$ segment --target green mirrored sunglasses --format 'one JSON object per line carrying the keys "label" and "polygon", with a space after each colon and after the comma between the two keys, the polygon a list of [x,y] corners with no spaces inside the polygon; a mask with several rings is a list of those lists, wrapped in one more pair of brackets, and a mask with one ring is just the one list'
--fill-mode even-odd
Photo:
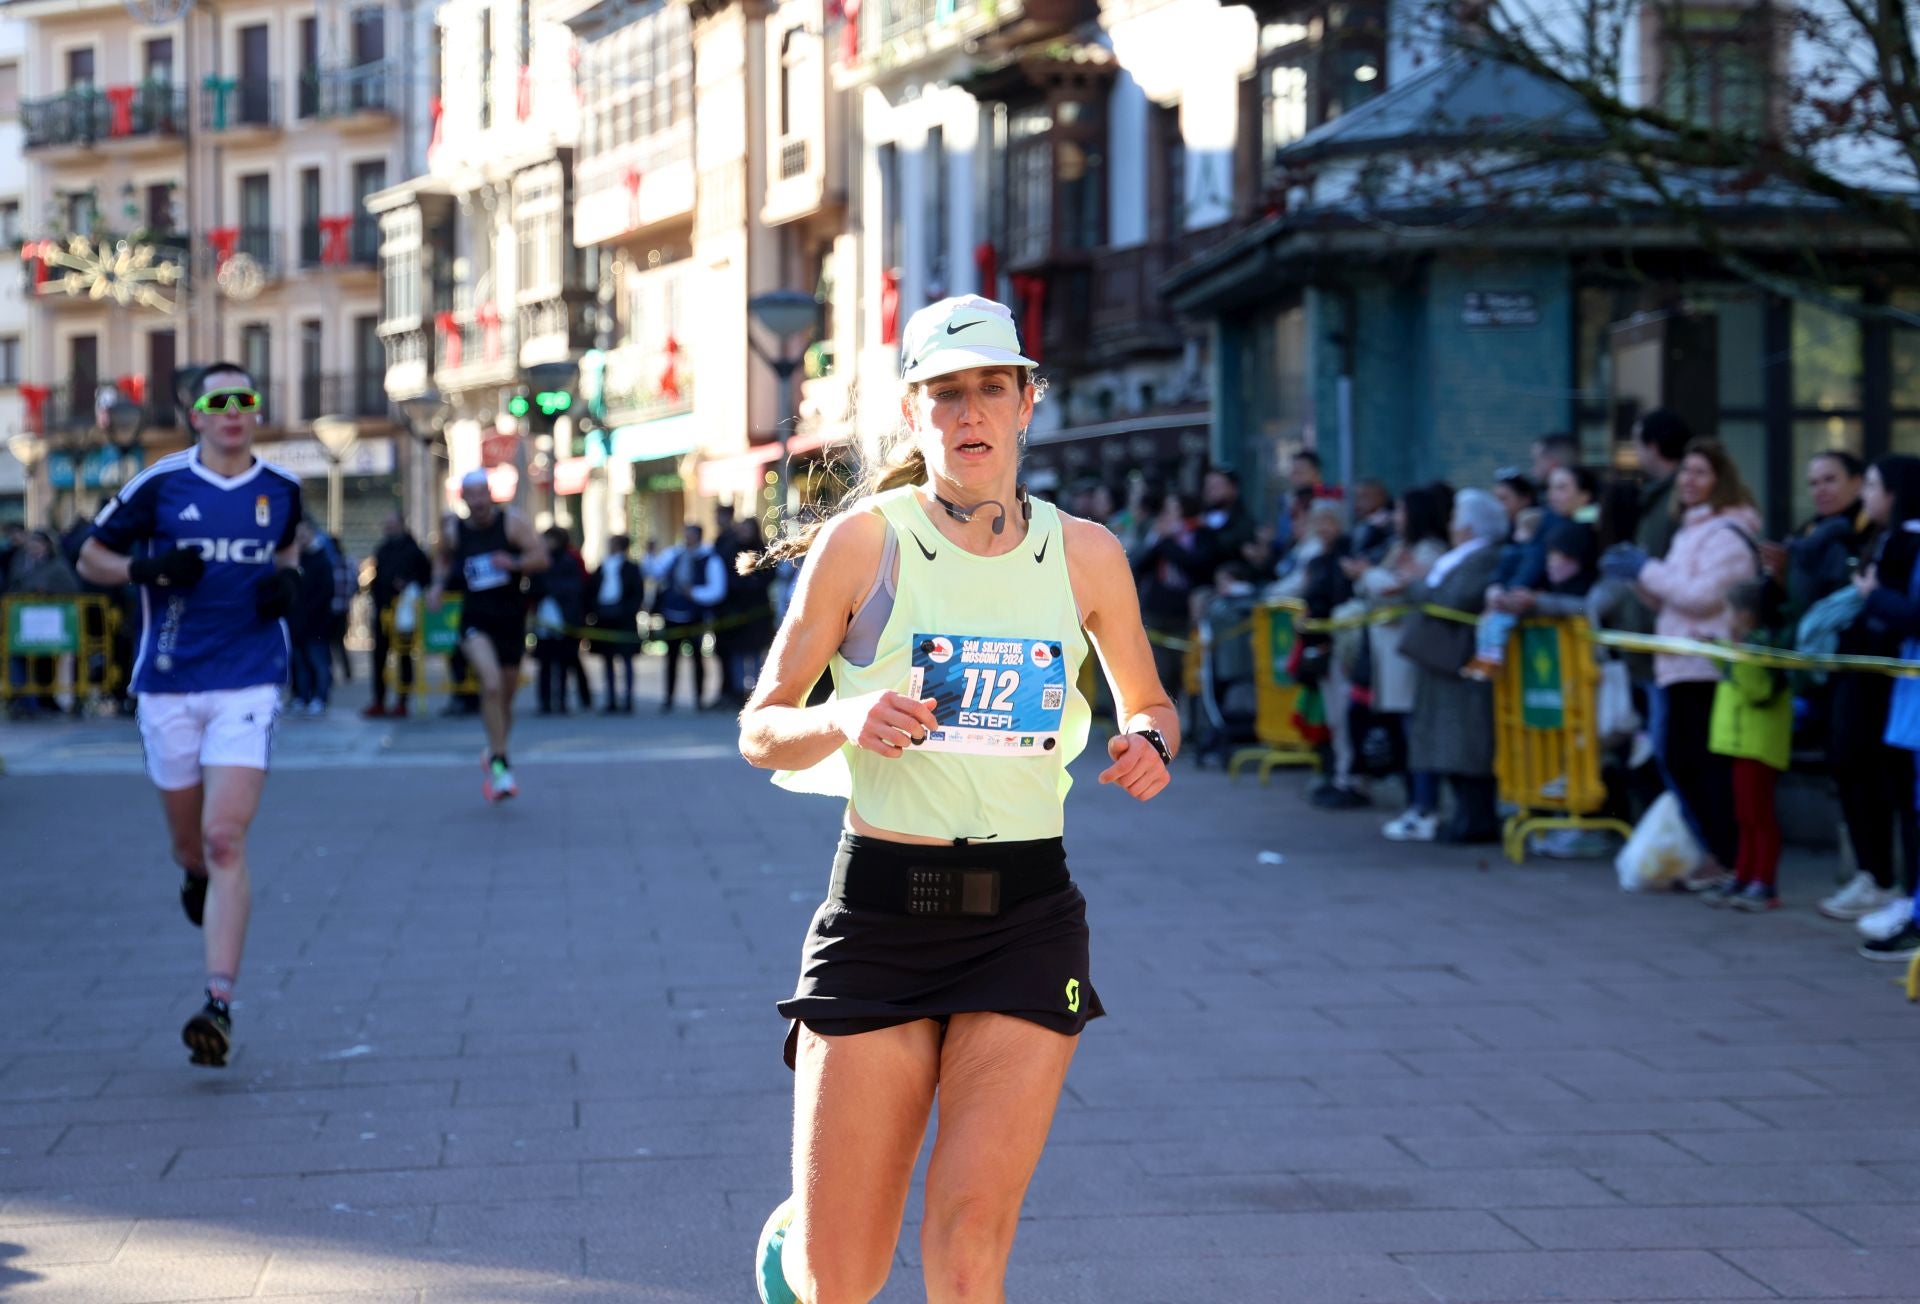
{"label": "green mirrored sunglasses", "polygon": [[259,408],[261,400],[259,393],[250,389],[224,389],[210,392],[197,399],[193,406],[195,411],[209,413],[251,412]]}

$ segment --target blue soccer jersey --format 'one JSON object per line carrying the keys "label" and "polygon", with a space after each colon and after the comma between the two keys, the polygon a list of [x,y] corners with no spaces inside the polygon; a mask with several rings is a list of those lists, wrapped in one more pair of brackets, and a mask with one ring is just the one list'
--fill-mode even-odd
{"label": "blue soccer jersey", "polygon": [[91,535],[117,554],[153,556],[179,548],[196,548],[207,561],[204,578],[184,591],[140,586],[141,625],[132,688],[139,693],[196,693],[286,682],[290,650],[283,620],[262,620],[256,609],[259,585],[272,574],[276,552],[292,544],[302,513],[300,483],[292,473],[257,459],[247,471],[229,479],[201,464],[196,449],[163,458],[131,481],[98,513]]}

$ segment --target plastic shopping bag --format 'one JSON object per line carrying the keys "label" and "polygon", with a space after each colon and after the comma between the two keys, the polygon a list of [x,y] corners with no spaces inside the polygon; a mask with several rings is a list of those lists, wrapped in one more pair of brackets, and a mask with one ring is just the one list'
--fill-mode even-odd
{"label": "plastic shopping bag", "polygon": [[1631,684],[1627,663],[1613,658],[1601,664],[1597,706],[1598,730],[1603,743],[1613,744],[1625,741],[1641,728],[1642,722],[1633,704]]}
{"label": "plastic shopping bag", "polygon": [[1678,798],[1671,792],[1664,792],[1649,808],[1616,858],[1615,865],[1622,891],[1657,890],[1687,875],[1703,860],[1703,853],[1687,824]]}
{"label": "plastic shopping bag", "polygon": [[419,583],[409,583],[401,592],[395,602],[393,614],[394,632],[403,637],[411,637],[417,628],[419,609],[422,596]]}

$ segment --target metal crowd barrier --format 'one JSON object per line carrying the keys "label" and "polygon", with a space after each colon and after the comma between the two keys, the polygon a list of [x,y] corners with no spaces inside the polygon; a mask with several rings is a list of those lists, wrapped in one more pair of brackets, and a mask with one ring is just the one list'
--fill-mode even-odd
{"label": "metal crowd barrier", "polygon": [[1631,825],[1599,814],[1606,802],[1598,724],[1599,673],[1594,645],[1580,617],[1524,619],[1510,639],[1502,670],[1494,683],[1495,768],[1501,800],[1517,808],[1504,824],[1504,848],[1509,859],[1517,863],[1525,859],[1527,839],[1535,832],[1553,829],[1610,830],[1630,837]]}
{"label": "metal crowd barrier", "polygon": [[[113,645],[122,614],[110,596],[95,594],[53,595],[0,595],[0,700],[70,692],[76,703],[111,692],[124,681],[125,669],[114,662]],[[14,658],[55,658],[54,684],[12,683]]]}
{"label": "metal crowd barrier", "polygon": [[[1314,766],[1320,761],[1316,750],[1305,740],[1297,720],[1304,690],[1289,674],[1288,667],[1298,635],[1297,624],[1305,613],[1305,605],[1294,602],[1256,605],[1246,635],[1251,637],[1255,701],[1254,733],[1260,744],[1233,751],[1228,763],[1229,776],[1236,777],[1246,765],[1257,765],[1260,783],[1267,784],[1274,769],[1284,766]],[[1202,629],[1201,675],[1204,682],[1213,666],[1213,645],[1221,639],[1241,634],[1236,630],[1213,632]],[[1211,700],[1210,684],[1203,682],[1203,700]]]}

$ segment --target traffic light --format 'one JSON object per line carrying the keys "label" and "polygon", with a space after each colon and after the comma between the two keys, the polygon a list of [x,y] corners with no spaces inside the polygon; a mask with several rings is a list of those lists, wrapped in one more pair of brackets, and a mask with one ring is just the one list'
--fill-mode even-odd
{"label": "traffic light", "polygon": [[526,422],[529,431],[536,434],[552,432],[557,418],[573,411],[577,401],[573,389],[578,367],[570,364],[544,364],[528,368],[525,372],[527,383],[521,385],[508,401],[508,412],[517,420]]}

